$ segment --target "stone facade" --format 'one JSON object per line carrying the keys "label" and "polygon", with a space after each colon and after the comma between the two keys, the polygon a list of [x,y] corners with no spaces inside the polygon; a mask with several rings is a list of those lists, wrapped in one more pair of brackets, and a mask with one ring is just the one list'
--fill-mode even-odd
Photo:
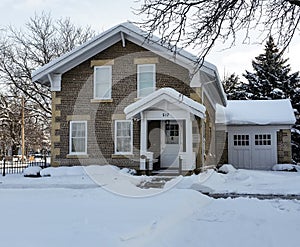
{"label": "stone facade", "polygon": [[228,133],[224,130],[217,130],[216,133],[216,163],[219,165],[228,163]]}
{"label": "stone facade", "polygon": [[[122,47],[122,42],[117,43],[62,75],[61,91],[53,93],[53,128],[52,132],[53,144],[52,157],[53,165],[70,165],[111,164],[119,166],[127,166],[138,169],[139,165],[140,129],[140,121],[134,121],[133,126],[133,154],[128,156],[118,155],[114,155],[114,120],[119,119],[125,119],[124,108],[135,101],[137,97],[137,64],[148,63],[156,63],[156,88],[171,87],[189,97],[193,92],[189,85],[189,74],[188,70],[172,62],[126,40],[126,46]],[[112,65],[112,96],[110,100],[93,100],[93,76],[94,70],[93,66],[107,64]],[[88,137],[87,155],[81,156],[69,155],[69,126],[71,120],[83,120],[87,121]]]}
{"label": "stone facade", "polygon": [[59,133],[58,133],[60,129],[60,124],[59,119],[61,116],[61,111],[57,109],[61,103],[61,99],[60,97],[56,97],[56,92],[52,92],[51,97],[52,95],[52,122],[51,137],[51,141],[52,147],[51,154],[52,166],[58,166],[59,164],[56,160],[56,159],[60,154],[60,148],[58,147],[61,141]]}
{"label": "stone facade", "polygon": [[204,104],[206,108],[205,130],[205,135],[204,133],[205,139],[205,144],[204,165],[204,169],[207,169],[215,166],[216,164],[216,155],[215,144],[216,146],[215,133],[216,129],[215,124],[215,111],[213,107],[210,103],[207,97],[204,94]]}
{"label": "stone facade", "polygon": [[278,163],[291,163],[292,161],[291,139],[291,131],[288,129],[284,129],[277,132],[277,147]]}

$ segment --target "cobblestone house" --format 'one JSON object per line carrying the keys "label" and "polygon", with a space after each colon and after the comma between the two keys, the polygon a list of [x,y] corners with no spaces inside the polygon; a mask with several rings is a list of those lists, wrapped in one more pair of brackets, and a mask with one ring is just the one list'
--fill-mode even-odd
{"label": "cobblestone house", "polygon": [[[33,74],[33,81],[43,81],[51,84],[52,92],[52,129],[51,133],[52,153],[52,166],[75,165],[107,164],[140,169],[141,124],[139,119],[131,119],[132,126],[130,136],[121,133],[127,122],[124,110],[127,106],[138,101],[139,97],[139,70],[145,69],[145,78],[153,76],[156,90],[160,88],[173,88],[179,93],[206,107],[205,118],[194,116],[192,120],[192,149],[196,157],[194,169],[215,166],[220,162],[228,162],[228,148],[226,131],[216,130],[215,120],[216,110],[215,104],[226,106],[226,98],[216,71],[207,71],[214,69],[204,67],[196,72],[197,76],[191,77],[192,70],[184,64],[186,53],[181,54],[182,60],[161,48],[159,44],[144,43],[145,41],[139,43],[133,38],[142,35],[134,27],[121,25],[117,27],[120,31],[113,29],[101,35],[82,47],[37,70]],[[290,134],[289,130],[280,130],[278,137],[278,161],[290,162]],[[108,97],[104,93],[98,98],[95,72],[97,68],[103,69],[104,76],[102,87],[109,83]],[[183,132],[183,150],[188,145]],[[156,144],[160,146],[161,138],[157,137]],[[207,87],[203,90],[203,81],[208,82]],[[183,131],[188,128],[183,124]],[[93,42],[99,42],[95,46]],[[153,69],[150,73],[147,69]],[[119,149],[126,152],[118,152]]]}

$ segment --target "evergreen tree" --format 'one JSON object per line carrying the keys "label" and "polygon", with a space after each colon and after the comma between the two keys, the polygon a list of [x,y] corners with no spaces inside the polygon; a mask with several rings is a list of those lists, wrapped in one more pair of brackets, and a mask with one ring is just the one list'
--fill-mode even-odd
{"label": "evergreen tree", "polygon": [[222,83],[223,83],[224,90],[226,94],[228,100],[237,100],[248,99],[246,89],[247,91],[247,87],[239,80],[239,76],[234,73],[225,78]]}
{"label": "evergreen tree", "polygon": [[270,36],[265,46],[265,52],[256,57],[252,64],[255,73],[253,73],[246,71],[246,74],[242,75],[248,80],[248,90],[251,99],[275,99],[292,98],[294,93],[294,89],[299,85],[299,72],[294,73],[290,74],[291,69],[289,64],[286,64],[288,60],[283,58],[282,54],[274,43],[273,38]]}
{"label": "evergreen tree", "polygon": [[295,161],[300,162],[300,120],[299,116],[300,112],[300,81],[299,72],[291,73],[291,68],[289,64],[287,64],[288,59],[284,59],[282,54],[274,43],[273,38],[270,36],[265,46],[265,52],[256,57],[252,62],[254,73],[248,71],[243,75],[248,81],[248,83],[243,85],[247,93],[248,98],[257,100],[266,99],[283,99],[290,98],[297,120],[296,124],[293,126],[292,131],[293,157]]}

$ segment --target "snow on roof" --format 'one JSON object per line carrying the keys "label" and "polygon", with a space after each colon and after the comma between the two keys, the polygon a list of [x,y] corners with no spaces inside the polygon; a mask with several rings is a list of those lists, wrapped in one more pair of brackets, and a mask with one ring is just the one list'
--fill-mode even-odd
{"label": "snow on roof", "polygon": [[[166,45],[160,43],[160,39],[155,36],[148,37],[147,33],[135,25],[129,22],[124,22],[109,29],[98,35],[76,48],[71,51],[64,54],[32,72],[32,80],[37,81],[45,78],[46,75],[50,73],[63,73],[64,71],[69,69],[69,67],[64,68],[65,64],[70,64],[71,68],[82,62],[80,58],[75,63],[74,60],[81,56],[85,53],[90,57],[98,53],[100,48],[107,48],[107,44],[100,45],[106,40],[110,38],[115,42],[122,39],[120,33],[126,34],[126,37],[133,37],[141,41],[141,45],[146,45],[155,46],[155,51],[158,47],[173,55],[169,56],[174,59],[174,55],[172,51],[170,51]],[[190,66],[194,66],[197,61],[197,57],[194,55],[182,49],[178,49],[177,52],[178,56],[186,60],[183,62]],[[204,60],[203,66],[204,69],[209,70],[213,73],[217,70],[216,66]],[[146,37],[150,39],[146,43],[145,41]]]}
{"label": "snow on roof", "polygon": [[296,120],[293,109],[291,103],[289,99],[283,99],[281,100],[228,100],[227,108],[219,105],[218,104],[217,109],[216,123],[224,124],[229,125],[275,125],[284,124],[290,125],[294,124]]}
{"label": "snow on roof", "polygon": [[190,111],[192,113],[202,118],[204,118],[206,109],[203,105],[178,92],[172,88],[161,88],[147,96],[131,104],[124,109],[125,114],[128,119],[133,117],[139,113],[162,101],[162,100],[166,100],[178,105],[180,107]]}
{"label": "snow on roof", "polygon": [[177,48],[175,57],[174,52],[170,50],[168,44],[161,44],[161,39],[155,36],[148,37],[148,33],[133,24],[129,22],[124,22],[109,29],[98,35],[81,45],[71,51],[64,54],[32,72],[32,81],[34,82],[38,81],[46,84],[50,82],[49,75],[56,74],[62,74],[71,69],[117,42],[124,39],[137,44],[159,55],[188,69],[192,74],[195,73],[195,75],[202,71],[216,78],[215,84],[222,101],[223,105],[226,105],[226,98],[218,73],[216,66],[204,60],[198,72],[197,66],[198,57],[181,48]]}

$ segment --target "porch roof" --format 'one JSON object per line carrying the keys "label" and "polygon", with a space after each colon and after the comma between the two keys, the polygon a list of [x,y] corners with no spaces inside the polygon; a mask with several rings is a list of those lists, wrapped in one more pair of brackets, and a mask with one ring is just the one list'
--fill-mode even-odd
{"label": "porch roof", "polygon": [[185,110],[201,118],[205,118],[205,113],[206,109],[205,106],[178,92],[172,88],[161,88],[147,96],[127,106],[124,110],[127,119],[130,119],[136,116],[140,113],[152,107],[161,102],[166,101],[172,104],[177,106],[177,107]]}

